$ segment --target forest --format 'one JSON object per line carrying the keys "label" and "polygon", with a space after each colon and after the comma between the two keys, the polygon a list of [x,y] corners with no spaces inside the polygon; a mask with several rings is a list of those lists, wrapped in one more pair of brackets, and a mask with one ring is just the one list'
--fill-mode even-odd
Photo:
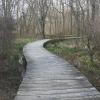
{"label": "forest", "polygon": [[[23,55],[23,49],[24,45],[30,42],[43,39],[58,39],[56,40],[64,39],[64,41],[57,42],[51,43],[46,46],[47,49],[58,55],[62,57],[74,65],[86,75],[94,86],[99,90],[100,90],[100,0],[0,0],[0,96],[1,100],[12,100],[15,96],[23,75],[24,65],[19,63],[19,59],[24,56]],[[74,37],[78,37],[74,39],[73,40]],[[71,38],[70,40],[67,38]]]}

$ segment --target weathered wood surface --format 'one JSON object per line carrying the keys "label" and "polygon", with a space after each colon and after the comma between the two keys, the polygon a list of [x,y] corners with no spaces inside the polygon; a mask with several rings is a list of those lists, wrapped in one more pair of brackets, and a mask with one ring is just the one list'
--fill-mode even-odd
{"label": "weathered wood surface", "polygon": [[28,64],[27,66],[27,70],[21,85],[20,84],[19,90],[16,97],[15,96],[15,100],[100,100],[100,94],[89,82],[86,77],[81,74],[77,69],[64,60],[53,54],[52,54],[45,49],[44,50],[43,45],[47,40],[42,40],[40,41],[39,41],[32,43],[29,44],[24,47],[24,54],[26,58]]}

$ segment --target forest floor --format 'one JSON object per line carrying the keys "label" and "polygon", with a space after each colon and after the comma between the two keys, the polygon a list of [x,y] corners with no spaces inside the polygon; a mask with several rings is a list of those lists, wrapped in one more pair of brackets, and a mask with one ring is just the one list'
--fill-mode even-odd
{"label": "forest floor", "polygon": [[5,58],[1,57],[3,58],[0,57],[0,100],[13,100],[17,92],[17,91],[22,79],[22,73],[24,69],[24,66],[20,64],[19,65],[19,60],[22,55],[23,50],[23,46],[27,43],[31,41],[30,39],[18,39],[16,40],[15,41],[14,46],[9,56]]}
{"label": "forest floor", "polygon": [[46,46],[47,49],[52,52],[63,58],[76,67],[85,75],[92,84],[94,86],[100,91],[100,69],[99,65],[100,66],[99,62],[96,62],[96,61],[93,63],[92,64],[89,58],[87,50],[83,50],[82,48],[76,49],[75,46],[75,40],[63,40],[65,41],[61,41],[52,43],[48,43]]}

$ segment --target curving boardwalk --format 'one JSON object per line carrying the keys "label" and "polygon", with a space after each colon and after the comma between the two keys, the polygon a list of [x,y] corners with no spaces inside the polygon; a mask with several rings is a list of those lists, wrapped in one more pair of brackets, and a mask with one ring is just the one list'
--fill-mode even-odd
{"label": "curving boardwalk", "polygon": [[24,47],[24,54],[28,63],[27,68],[27,70],[23,80],[16,97],[15,96],[15,100],[100,100],[100,93],[88,82],[87,78],[80,73],[77,69],[64,60],[53,54],[52,54],[45,49],[44,50],[43,45],[47,40],[42,40],[32,43],[29,44]]}

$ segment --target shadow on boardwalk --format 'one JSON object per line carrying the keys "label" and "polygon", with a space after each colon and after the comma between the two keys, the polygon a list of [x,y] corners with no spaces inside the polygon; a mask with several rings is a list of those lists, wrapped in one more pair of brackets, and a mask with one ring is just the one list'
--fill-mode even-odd
{"label": "shadow on boardwalk", "polygon": [[23,80],[16,97],[15,96],[15,100],[100,100],[100,94],[89,82],[86,77],[81,74],[77,69],[64,60],[53,54],[52,54],[43,48],[43,44],[49,40],[42,40],[32,43],[31,43],[25,46],[23,51],[26,58],[28,64],[27,66],[27,70]]}

